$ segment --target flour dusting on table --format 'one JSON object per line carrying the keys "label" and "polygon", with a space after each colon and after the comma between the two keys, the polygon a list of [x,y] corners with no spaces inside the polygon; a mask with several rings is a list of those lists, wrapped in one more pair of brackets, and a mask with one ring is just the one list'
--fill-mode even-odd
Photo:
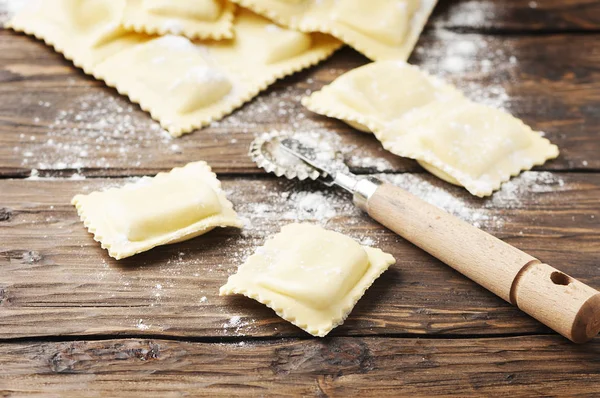
{"label": "flour dusting on table", "polygon": [[[130,166],[139,166],[143,162],[151,162],[154,153],[145,149],[159,138],[163,145],[176,153],[182,153],[176,143],[169,146],[173,138],[157,124],[144,114],[140,115],[136,105],[131,104],[125,99],[102,91],[94,90],[93,92],[71,98],[71,106],[57,111],[54,119],[47,127],[46,134],[42,142],[38,142],[40,149],[35,154],[18,146],[14,148],[14,152],[22,156],[21,165],[41,169],[59,170],[68,169],[79,169],[86,167],[109,168],[117,160],[124,161]],[[21,134],[20,142],[28,142],[39,140],[37,136]],[[52,107],[49,102],[39,100],[38,107]],[[42,125],[40,118],[35,116],[32,123]],[[101,152],[105,156],[97,156]]]}
{"label": "flour dusting on table", "polygon": [[[517,70],[518,59],[511,53],[510,48],[498,48],[494,51],[490,51],[489,38],[484,35],[470,34],[459,34],[443,30],[436,30],[431,33],[436,37],[435,43],[441,43],[431,48],[418,47],[416,51],[419,57],[423,57],[423,63],[419,66],[432,74],[440,77],[455,85],[470,99],[476,102],[497,108],[504,109],[508,107],[510,98],[505,87],[513,84],[502,71],[507,70]],[[481,19],[487,11],[482,8],[468,18]]]}

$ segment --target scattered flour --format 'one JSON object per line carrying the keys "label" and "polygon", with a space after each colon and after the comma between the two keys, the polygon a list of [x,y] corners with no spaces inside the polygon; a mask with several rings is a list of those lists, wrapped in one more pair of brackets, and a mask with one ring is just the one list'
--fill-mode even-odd
{"label": "scattered flour", "polygon": [[371,237],[365,237],[367,238],[363,238],[360,242],[361,245],[366,246],[372,246],[375,244],[375,240]]}
{"label": "scattered flour", "polygon": [[[125,98],[100,90],[80,96],[75,95],[80,90],[72,80],[73,98],[67,109],[59,110],[44,135],[19,137],[23,146],[15,147],[15,152],[21,155],[23,166],[32,167],[30,179],[41,179],[38,170],[79,169],[86,167],[110,167],[115,160],[135,166],[152,162],[152,151],[145,151],[146,146],[155,144],[157,136],[166,149],[175,155],[184,152],[180,143],[174,143],[165,131]],[[313,222],[348,233],[363,245],[378,246],[378,236],[347,228],[362,222],[367,216],[354,206],[350,196],[338,189],[321,187],[315,184],[278,180],[278,190],[267,187],[259,180],[250,194],[253,200],[232,188],[226,191],[247,226],[240,236],[224,237],[223,247],[232,251],[231,264],[241,264],[267,236],[280,229],[282,223],[298,221]],[[339,136],[331,132],[321,118],[315,117],[300,105],[300,98],[311,93],[310,89],[289,85],[269,90],[233,114],[211,125],[211,137],[202,139],[220,141],[223,135],[255,133],[267,122],[271,123],[275,113],[282,128],[287,128],[309,140],[329,140],[332,146],[342,150],[348,163],[355,168],[383,172],[394,169],[388,160],[368,155],[355,146],[344,144]],[[556,192],[564,186],[563,180],[548,172],[527,172],[504,184],[501,190],[488,199],[479,200],[437,181],[427,174],[382,175],[385,179],[479,227],[497,230],[510,221],[510,212],[497,212],[503,209],[515,209],[522,206],[522,199],[534,194]],[[450,32],[436,31],[437,35],[450,35],[442,41],[448,45],[434,48],[427,58],[439,60],[423,66],[432,73],[444,77],[458,85],[472,100],[503,108],[509,99],[502,80],[493,78],[495,65],[503,64],[515,68],[519,59],[503,49],[490,54],[485,37],[474,35],[456,35]],[[205,259],[179,251],[156,267],[157,280],[145,281],[150,307],[171,303],[177,296],[171,292],[179,290],[178,281],[191,275],[197,278],[207,273],[220,273],[224,277],[236,270],[228,264],[214,264],[207,268]],[[254,320],[245,321],[239,316],[233,316],[222,325],[225,334],[250,330]],[[473,12],[462,15],[467,24],[476,24],[491,19],[486,7],[473,7]],[[122,289],[128,291],[145,280],[142,271],[138,277],[120,273]],[[0,0],[0,14],[7,15],[17,9],[18,1]],[[197,302],[205,304],[212,293],[199,288],[190,293]],[[102,271],[96,276],[101,279],[117,275],[117,271],[102,260]],[[146,321],[132,317],[128,322],[143,332],[153,326]],[[53,105],[48,101],[30,98],[30,102],[39,106],[41,112],[50,112]],[[468,79],[470,75],[486,74],[486,84]],[[330,73],[339,75],[346,70],[330,68]],[[70,178],[76,180],[84,178],[76,172]],[[239,140],[228,137],[230,144],[236,144]],[[35,154],[31,149],[33,144],[37,145]],[[37,116],[33,121],[41,123]]]}
{"label": "scattered flour", "polygon": [[234,333],[240,335],[245,334],[252,330],[252,326],[255,322],[255,318],[248,321],[242,321],[241,316],[232,316],[228,321],[222,325],[224,334]]}
{"label": "scattered flour", "polygon": [[[111,168],[111,162],[116,161],[120,164],[126,163],[132,166],[140,166],[143,162],[151,163],[154,151],[145,150],[146,146],[157,138],[174,153],[179,154],[183,152],[180,146],[176,144],[167,145],[173,140],[169,134],[125,98],[96,90],[91,93],[73,97],[68,108],[57,111],[44,136],[20,136],[20,144],[12,150],[23,157],[20,165],[45,170],[55,170],[91,168]],[[49,107],[51,103],[39,101],[39,107]],[[35,161],[31,145],[25,145],[29,142],[35,145]],[[67,93],[66,98],[71,98]]]}
{"label": "scattered flour", "polygon": [[143,320],[144,319],[139,319],[136,325],[136,327],[140,330],[144,331],[149,329],[152,326],[150,325],[146,325]]}
{"label": "scattered flour", "polygon": [[[508,47],[490,51],[489,46],[490,38],[485,35],[471,34],[460,34],[439,29],[433,32],[441,45],[425,48],[421,47],[416,50],[417,57],[426,54],[419,63],[421,67],[432,74],[443,78],[447,81],[456,85],[468,97],[474,101],[502,109],[508,107],[510,98],[504,86],[512,84],[503,73],[499,73],[499,69],[511,68],[516,70],[518,61]],[[472,20],[460,22],[470,26],[480,24],[482,20],[486,18],[487,12],[484,7],[479,7],[469,16]]]}
{"label": "scattered flour", "polygon": [[331,219],[337,216],[337,212],[333,204],[329,202],[329,198],[322,192],[298,192],[290,195],[290,201],[295,208],[293,210],[286,212],[283,216],[284,219],[288,219],[296,221],[314,220],[322,223],[326,223]]}
{"label": "scattered flour", "polygon": [[354,169],[364,169],[375,172],[379,173],[388,171],[393,170],[393,165],[387,160],[383,158],[379,157],[361,156],[354,154],[347,160],[347,164]]}
{"label": "scattered flour", "polygon": [[481,205],[473,204],[464,199],[465,195],[457,196],[444,188],[433,184],[428,175],[412,174],[400,174],[396,175],[386,175],[382,176],[383,179],[393,184],[401,187],[418,197],[478,227],[484,226],[489,227],[501,228],[504,224],[504,220],[497,216],[489,214]]}
{"label": "scattered flour", "polygon": [[453,188],[447,189],[447,184],[440,183],[433,177],[427,174],[410,174],[382,175],[381,178],[405,189],[424,200],[439,207],[452,214],[480,228],[499,230],[504,226],[506,222],[510,222],[510,216],[508,212],[500,212],[497,210],[508,209],[517,209],[523,206],[522,200],[536,194],[559,192],[565,183],[563,179],[549,172],[525,172],[503,184],[500,190],[496,192],[489,198],[481,199],[462,194],[456,194],[452,192],[463,188]]}
{"label": "scattered flour", "polygon": [[223,327],[226,328],[231,328],[239,326],[241,322],[241,317],[239,316],[234,316],[230,318],[228,322],[223,324]]}
{"label": "scattered flour", "polygon": [[458,27],[489,26],[491,21],[497,18],[499,5],[492,2],[475,1],[477,2],[468,1],[466,2],[460,2],[460,12],[453,12],[449,14],[451,18],[448,22],[448,26]]}

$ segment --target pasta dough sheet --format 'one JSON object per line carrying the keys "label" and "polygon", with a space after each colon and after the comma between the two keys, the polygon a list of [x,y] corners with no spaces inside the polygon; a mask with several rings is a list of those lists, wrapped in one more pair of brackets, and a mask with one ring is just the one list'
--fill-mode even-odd
{"label": "pasta dough sheet", "polygon": [[123,9],[120,1],[88,0],[44,0],[16,15],[8,24],[9,28],[36,36],[55,48],[87,73],[105,82],[137,103],[175,137],[222,118],[252,98],[278,79],[315,64],[332,54],[341,44],[335,39],[323,34],[307,34],[278,27],[262,17],[242,9],[238,10],[234,26],[235,38],[230,40],[212,41],[192,41],[184,37],[171,35],[159,37],[125,31],[120,22]]}
{"label": "pasta dough sheet", "polygon": [[281,232],[272,237],[247,260],[220,290],[220,295],[241,294],[258,301],[273,309],[279,316],[315,336],[323,337],[338,325],[342,324],[357,302],[372,284],[395,260],[391,255],[374,248],[362,246],[347,236],[309,224],[290,224],[282,228]]}
{"label": "pasta dough sheet", "polygon": [[281,25],[304,32],[320,32],[330,34],[354,48],[372,60],[407,60],[436,4],[436,0],[345,0],[341,1],[335,0],[231,0],[273,20]]}
{"label": "pasta dough sheet", "polygon": [[132,184],[86,195],[77,195],[72,199],[84,224],[103,248],[108,250],[110,256],[119,260],[161,245],[179,242],[204,234],[217,227],[241,227],[242,223],[237,217],[232,205],[226,198],[215,175],[204,161],[186,164],[183,168],[176,168],[168,173],[161,173],[152,178],[146,177]]}
{"label": "pasta dough sheet", "polygon": [[373,63],[353,70],[337,78],[334,82],[303,100],[303,104],[314,112],[343,120],[360,130],[373,132],[384,148],[397,155],[415,159],[430,172],[451,183],[463,186],[472,194],[481,197],[490,195],[513,176],[558,156],[558,147],[518,119],[503,111],[472,102],[455,88],[409,64],[397,61],[384,61]]}
{"label": "pasta dough sheet", "polygon": [[168,34],[181,35],[191,39],[228,39],[233,37],[233,24],[235,5],[224,0],[125,0],[126,4],[123,12],[122,23],[126,29],[141,33],[164,35]]}

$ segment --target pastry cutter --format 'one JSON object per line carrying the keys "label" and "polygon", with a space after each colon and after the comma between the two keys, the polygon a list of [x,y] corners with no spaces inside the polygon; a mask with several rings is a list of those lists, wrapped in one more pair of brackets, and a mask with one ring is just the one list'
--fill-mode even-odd
{"label": "pastry cutter", "polygon": [[428,203],[400,188],[372,177],[363,177],[352,174],[344,163],[341,155],[327,144],[310,142],[286,134],[272,133],[257,137],[250,146],[250,155],[259,167],[278,176],[303,180],[317,180],[328,186],[338,186],[351,193],[355,204],[377,221],[469,278],[574,342],[583,343],[593,338],[600,330],[600,292],[553,267]]}

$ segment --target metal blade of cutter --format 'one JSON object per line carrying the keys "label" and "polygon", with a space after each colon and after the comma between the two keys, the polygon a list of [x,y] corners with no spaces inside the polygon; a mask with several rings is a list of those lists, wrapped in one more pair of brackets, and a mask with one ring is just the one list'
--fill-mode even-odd
{"label": "metal blade of cutter", "polygon": [[327,151],[318,150],[311,146],[306,145],[297,139],[290,138],[286,138],[281,141],[282,148],[289,153],[304,161],[304,162],[318,170],[322,177],[326,177],[327,181],[322,181],[329,185],[334,183],[333,181],[338,173],[342,173],[349,174],[349,169],[343,161],[338,153]]}
{"label": "metal blade of cutter", "polygon": [[381,184],[379,180],[371,177],[367,178],[361,178],[351,173],[346,165],[340,152],[331,149],[331,145],[325,143],[303,142],[302,137],[292,137],[278,133],[270,133],[256,138],[251,144],[249,154],[259,167],[278,176],[285,176],[289,179],[297,178],[303,180],[308,178],[319,181],[328,186],[336,185],[346,190],[352,194],[354,203],[362,209],[366,211],[366,203]]}
{"label": "metal blade of cutter", "polygon": [[319,150],[313,147],[287,135],[273,134],[266,134],[254,140],[251,144],[249,154],[259,167],[278,176],[284,176],[290,179],[297,178],[301,180],[309,179],[318,180],[328,185],[332,185],[336,172],[348,169],[341,160],[341,155],[335,151],[327,150],[330,145],[319,146]]}

